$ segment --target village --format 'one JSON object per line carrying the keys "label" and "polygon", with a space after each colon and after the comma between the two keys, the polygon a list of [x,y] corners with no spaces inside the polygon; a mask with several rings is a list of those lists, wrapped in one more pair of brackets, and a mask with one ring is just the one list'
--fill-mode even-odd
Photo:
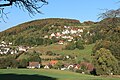
{"label": "village", "polygon": [[[86,28],[82,27],[78,28],[80,27],[67,26],[64,26],[63,29],[63,31],[60,30],[56,32],[54,32],[50,34],[44,36],[43,38],[47,39],[48,38],[52,40],[54,38],[58,39],[58,40],[57,44],[64,45],[66,45],[68,42],[77,41],[74,39],[78,38],[82,40],[83,40],[83,35],[84,37],[83,33],[87,35],[92,36],[94,35],[94,33],[90,33],[90,31],[86,31]],[[0,47],[0,54],[18,54],[18,52],[23,52],[21,51],[26,52],[28,52],[26,51],[32,47],[30,46],[22,45],[15,47],[13,47],[13,43],[11,42],[6,42],[3,40],[2,42],[1,40]],[[83,41],[87,42],[87,39],[86,39]],[[52,27],[54,26],[53,24]]]}
{"label": "village", "polygon": [[27,52],[27,50],[31,47],[26,46],[28,47],[24,46],[16,46],[18,47],[14,46],[16,47],[12,46],[12,42],[6,43],[8,42],[2,41],[0,44],[0,54],[2,55],[3,54],[7,54],[5,55],[10,54],[18,54],[20,52]]}
{"label": "village", "polygon": [[[45,64],[44,60],[45,59],[41,57],[43,56],[40,56],[42,60],[42,63],[38,62],[30,61],[28,65],[27,67],[26,65],[26,68],[33,69],[37,68],[52,69],[65,70],[69,70],[77,72],[77,71],[84,74],[86,70],[87,74],[88,73],[92,72],[94,70],[94,66],[91,63],[87,62],[82,62],[78,64],[74,63],[69,63],[71,64],[64,62],[65,63],[60,63],[59,60],[56,60],[57,57],[57,59],[61,59],[61,60],[65,58],[67,59],[71,59],[69,55],[67,55],[61,58],[61,56],[57,54],[54,55],[58,55],[55,58],[55,59],[51,59],[46,62]],[[56,44],[61,45],[65,45],[69,42],[75,41],[76,36],[77,37],[81,39],[83,39],[83,34],[85,30],[85,28],[79,27],[81,28],[69,26],[64,26],[62,31],[60,30],[56,32],[54,32],[48,35],[45,35],[44,38],[47,39],[47,38],[52,39],[53,37],[59,40]],[[12,54],[12,55],[14,54],[25,53],[31,49],[31,47],[27,46],[23,45],[25,46],[14,46],[12,42],[6,42],[3,40],[2,42],[1,40],[0,47],[0,54],[3,55]],[[85,33],[91,36],[94,35],[88,31],[85,32]],[[44,55],[47,56],[49,55]],[[74,59],[76,58],[75,56]]]}
{"label": "village", "polygon": [[[66,70],[66,71],[73,71],[74,72],[82,73],[82,74],[89,74],[93,72],[95,68],[94,68],[93,64],[90,63],[89,62],[81,62],[80,64],[74,64],[74,63],[73,64],[60,64],[60,65],[57,65],[58,64],[60,63],[57,60],[52,60],[48,64],[45,65],[42,65],[39,62],[29,62],[29,66],[26,67],[30,69],[40,69],[41,67],[42,69],[57,69],[57,70]],[[56,65],[57,65],[57,66]]]}
{"label": "village", "polygon": [[93,1],[85,0],[29,0],[0,0],[0,80],[120,80],[120,5],[120,0],[116,1],[112,0],[106,1],[108,0],[91,0]]}
{"label": "village", "polygon": [[[44,36],[44,38],[48,38],[51,39],[55,38],[59,40],[57,43],[60,44],[66,44],[66,42],[69,42],[76,41],[76,38],[78,38],[82,40],[83,40],[83,38],[85,35],[94,36],[94,32],[90,32],[90,31],[86,29],[90,26],[80,26],[82,27],[78,26],[74,27],[76,26],[63,26],[62,28],[62,32],[60,28],[58,31],[57,31],[50,34]],[[87,42],[85,43],[87,43],[88,40],[87,39],[83,41]],[[51,26],[54,27],[54,25]]]}

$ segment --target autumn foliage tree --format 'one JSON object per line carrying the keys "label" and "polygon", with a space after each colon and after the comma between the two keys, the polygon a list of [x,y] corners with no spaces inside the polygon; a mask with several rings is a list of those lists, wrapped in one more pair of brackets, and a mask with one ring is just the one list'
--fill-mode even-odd
{"label": "autumn foliage tree", "polygon": [[97,50],[93,59],[93,63],[96,69],[97,76],[98,75],[103,75],[116,74],[120,74],[119,70],[118,61],[111,53],[110,50],[103,48],[99,48],[101,49]]}

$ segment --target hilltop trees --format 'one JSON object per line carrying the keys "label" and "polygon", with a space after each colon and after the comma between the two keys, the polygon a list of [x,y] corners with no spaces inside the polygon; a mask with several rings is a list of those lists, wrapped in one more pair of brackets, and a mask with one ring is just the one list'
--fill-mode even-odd
{"label": "hilltop trees", "polygon": [[120,16],[120,8],[119,8],[115,10],[114,9],[108,10],[106,10],[103,14],[102,12],[99,16],[99,18],[106,20],[107,21],[105,21],[101,24],[107,25],[107,28],[108,26],[110,30],[111,29],[117,27],[119,22],[120,22],[119,18]]}

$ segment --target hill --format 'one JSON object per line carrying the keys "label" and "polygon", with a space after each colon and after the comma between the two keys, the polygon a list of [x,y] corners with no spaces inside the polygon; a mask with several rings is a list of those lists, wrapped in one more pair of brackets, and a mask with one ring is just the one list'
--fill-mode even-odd
{"label": "hill", "polygon": [[32,28],[36,28],[40,29],[46,26],[52,26],[50,25],[61,26],[67,25],[66,26],[70,25],[68,26],[73,25],[80,25],[80,24],[79,20],[72,19],[68,19],[56,18],[47,18],[49,19],[44,19],[36,20],[24,23],[21,24],[8,29],[2,32],[0,32],[0,36],[7,35],[15,35],[19,33]]}
{"label": "hill", "polygon": [[[53,32],[59,31],[59,32],[64,29],[62,28],[65,26],[79,26],[81,23],[77,20],[72,19],[68,19],[52,18],[48,18],[50,19],[46,19],[36,20],[32,21],[21,24],[6,30],[2,32],[0,32],[1,41],[3,40],[7,42],[13,42],[14,45],[38,45],[36,44],[40,45],[43,44],[43,38],[45,35],[49,35]],[[34,38],[34,42],[33,40]],[[38,41],[40,42],[37,42]]]}

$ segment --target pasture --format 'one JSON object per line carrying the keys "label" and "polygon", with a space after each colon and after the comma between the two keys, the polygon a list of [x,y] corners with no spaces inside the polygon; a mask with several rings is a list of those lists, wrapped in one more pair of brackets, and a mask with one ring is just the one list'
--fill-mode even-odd
{"label": "pasture", "polygon": [[49,70],[41,69],[0,69],[0,80],[119,80],[119,78],[115,77],[117,78],[109,77],[111,76],[107,77],[104,77],[89,75],[77,73],[72,72],[68,71],[64,71],[49,69],[51,70],[47,69]]}

